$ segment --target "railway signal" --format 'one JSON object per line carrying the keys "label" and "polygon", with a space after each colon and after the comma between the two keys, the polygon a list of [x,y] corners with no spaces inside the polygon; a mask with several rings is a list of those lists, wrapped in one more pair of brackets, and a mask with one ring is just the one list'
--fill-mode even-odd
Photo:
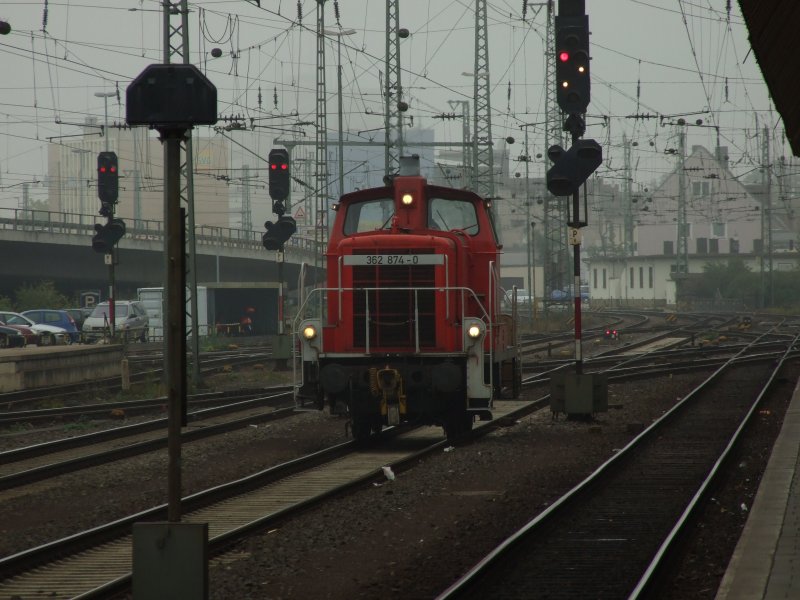
{"label": "railway signal", "polygon": [[98,176],[97,174],[98,196],[101,202],[101,207],[100,214],[109,217],[113,216],[113,205],[117,203],[118,197],[118,159],[116,153],[107,151],[98,153],[97,162]]}
{"label": "railway signal", "polygon": [[113,248],[125,233],[126,229],[124,221],[120,219],[110,219],[107,224],[103,225],[99,224],[95,224],[95,234],[92,238],[92,247],[94,251],[107,254],[112,252]]}
{"label": "railway signal", "polygon": [[[290,182],[291,178],[288,151],[284,149],[277,148],[270,151],[269,156],[269,194],[272,199],[282,201],[287,199],[290,193]],[[274,211],[281,216],[282,212]]]}
{"label": "railway signal", "polygon": [[296,221],[291,216],[279,216],[278,220],[274,223],[270,221],[265,222],[266,231],[262,237],[262,243],[267,250],[273,250],[277,251],[282,250],[283,246],[296,231]]}
{"label": "railway signal", "polygon": [[[583,14],[583,9],[565,9],[563,1],[560,7],[560,14],[555,18],[556,32],[556,58],[557,102],[562,111],[569,114],[584,114],[590,101],[590,68],[588,15]],[[575,14],[577,10],[581,10],[581,14]]]}
{"label": "railway signal", "polygon": [[548,170],[546,176],[547,188],[554,196],[568,196],[574,194],[586,180],[602,163],[602,148],[594,139],[577,139],[569,149],[565,151],[559,146],[554,146],[548,149],[548,155],[555,164]]}

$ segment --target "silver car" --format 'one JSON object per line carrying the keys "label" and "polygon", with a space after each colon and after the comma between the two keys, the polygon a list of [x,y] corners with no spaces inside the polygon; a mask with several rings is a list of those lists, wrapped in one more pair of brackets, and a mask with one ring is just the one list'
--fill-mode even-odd
{"label": "silver car", "polygon": [[[116,334],[125,341],[136,340],[147,342],[149,333],[149,318],[141,302],[120,300],[114,302],[114,318]],[[97,305],[91,314],[84,322],[82,328],[84,339],[88,342],[95,341],[102,338],[110,337],[109,302],[104,302]]]}

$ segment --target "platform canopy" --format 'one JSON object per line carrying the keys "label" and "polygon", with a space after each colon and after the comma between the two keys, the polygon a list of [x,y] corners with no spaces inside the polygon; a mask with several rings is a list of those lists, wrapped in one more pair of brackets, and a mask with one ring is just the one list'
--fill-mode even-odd
{"label": "platform canopy", "polygon": [[800,98],[797,79],[800,72],[800,51],[795,47],[800,29],[800,0],[738,0],[749,32],[749,37],[753,52],[759,64],[774,103],[783,120],[792,151],[795,156],[800,156]]}

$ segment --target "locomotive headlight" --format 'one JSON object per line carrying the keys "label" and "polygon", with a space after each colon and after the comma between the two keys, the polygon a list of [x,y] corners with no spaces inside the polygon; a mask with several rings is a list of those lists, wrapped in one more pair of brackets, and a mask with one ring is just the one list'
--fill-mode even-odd
{"label": "locomotive headlight", "polygon": [[403,205],[406,206],[410,206],[413,202],[413,198],[412,194],[408,193],[404,193],[402,196],[401,200]]}
{"label": "locomotive headlight", "polygon": [[302,333],[304,338],[309,341],[313,340],[317,335],[316,328],[310,325],[306,325],[303,329]]}
{"label": "locomotive headlight", "polygon": [[469,337],[473,339],[477,339],[482,333],[482,329],[478,325],[474,324],[468,328],[467,333]]}

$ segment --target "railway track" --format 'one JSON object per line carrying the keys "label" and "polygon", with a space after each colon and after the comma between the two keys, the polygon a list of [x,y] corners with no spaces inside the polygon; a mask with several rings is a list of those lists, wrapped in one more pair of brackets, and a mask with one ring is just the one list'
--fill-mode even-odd
{"label": "railway track", "polygon": [[[60,475],[138,455],[165,447],[166,439],[164,435],[167,419],[158,419],[136,424],[113,428],[85,435],[59,439],[0,453],[0,490],[8,489]],[[272,389],[269,397],[264,395],[228,403],[218,407],[200,410],[190,413],[191,426],[184,431],[183,441],[188,442],[213,436],[253,424],[290,417],[294,414],[288,387]],[[612,382],[715,369],[725,362],[725,357],[691,357],[677,363],[673,355],[671,362],[661,364],[650,361],[643,364],[634,364],[643,357],[629,358],[620,362],[619,358],[608,357],[587,363],[587,371],[606,372]],[[571,367],[571,363],[565,363],[544,374],[526,379],[523,383],[525,387],[545,386],[549,384],[551,373]],[[774,350],[752,354],[741,361],[758,362],[773,360],[778,356]],[[546,406],[546,402],[542,401],[540,407]]]}
{"label": "railway track", "polygon": [[[366,480],[361,480],[360,484],[365,481],[369,481],[369,478],[381,477],[380,467],[375,468],[373,470]],[[26,556],[19,558],[24,562],[27,560],[32,560],[33,562],[37,562],[31,555],[24,553],[19,553]],[[6,577],[6,571],[5,571],[2,563],[0,563],[0,571],[0,577]],[[441,432],[435,427],[434,436],[441,436]],[[104,591],[100,595],[110,592],[111,588],[105,589],[104,587]],[[160,517],[156,514],[151,517],[154,518],[163,518],[163,513]],[[498,421],[502,420],[502,414],[498,413]],[[546,400],[543,404],[540,399],[540,406],[546,406]],[[0,586],[0,594],[4,591],[2,586]],[[396,470],[403,467],[395,465]],[[284,516],[288,516],[292,513],[288,512]],[[263,523],[259,526],[269,526]],[[122,562],[129,566],[129,562],[126,564],[124,560]],[[151,518],[149,515],[144,518]],[[124,581],[121,585],[125,585]],[[514,418],[513,416],[508,418]],[[91,595],[86,597],[92,597]],[[61,575],[55,576],[60,577]],[[353,485],[358,485],[357,483]],[[22,597],[27,597],[23,595]]]}
{"label": "railway track", "polygon": [[[162,418],[74,437],[64,438],[0,453],[0,491],[77,471],[167,447],[167,418]],[[263,422],[290,417],[295,414],[290,392],[283,392],[222,405],[189,413],[189,425],[183,430],[181,438],[184,443],[194,441]]]}
{"label": "railway track", "polygon": [[[211,553],[219,551],[236,539],[270,526],[334,495],[384,477],[382,467],[389,466],[397,472],[415,463],[422,456],[442,448],[446,443],[439,427],[427,427],[408,430],[386,431],[391,438],[371,448],[361,449],[350,442],[268,469],[245,478],[183,499],[184,522],[209,523],[209,543]],[[167,507],[161,506],[0,560],[0,594],[4,597],[20,596],[101,598],[125,589],[131,582],[131,526],[136,521],[164,520]],[[542,403],[500,402],[497,408],[498,420],[479,424],[475,436],[489,432],[503,418],[514,419],[540,407]]]}
{"label": "railway track", "polygon": [[586,479],[494,550],[463,577],[439,596],[440,600],[483,598],[524,598],[645,597],[667,561],[681,532],[687,527],[749,421],[778,378],[797,339],[792,340],[778,364],[741,365],[745,349],[720,367],[701,385]]}
{"label": "railway track", "polygon": [[[94,404],[84,404],[62,407],[0,412],[0,425],[5,426],[19,425],[25,423],[71,419],[86,417],[111,416],[115,413],[130,416],[162,409],[168,400],[164,395],[160,397]],[[224,392],[209,392],[188,395],[187,401],[190,408],[206,408],[259,398],[272,394],[291,391],[291,386],[283,385],[252,389],[246,389]]]}

